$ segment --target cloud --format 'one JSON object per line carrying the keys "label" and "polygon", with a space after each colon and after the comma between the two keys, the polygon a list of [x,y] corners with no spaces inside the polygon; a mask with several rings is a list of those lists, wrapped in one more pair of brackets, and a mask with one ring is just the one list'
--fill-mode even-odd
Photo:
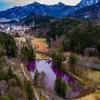
{"label": "cloud", "polygon": [[35,0],[0,0],[0,3],[7,3],[8,5],[15,6],[24,5],[30,3],[31,3]]}
{"label": "cloud", "polygon": [[59,2],[65,3],[67,5],[74,5],[78,4],[81,0],[38,0],[38,2],[46,4],[50,4],[48,5],[53,4],[55,4]]}
{"label": "cloud", "polygon": [[55,4],[59,2],[66,3],[64,4],[70,5],[74,5],[78,4],[81,0],[0,0],[1,3],[6,3],[10,5],[11,6],[17,6],[29,4],[35,1],[39,2],[43,4],[47,4],[50,5]]}

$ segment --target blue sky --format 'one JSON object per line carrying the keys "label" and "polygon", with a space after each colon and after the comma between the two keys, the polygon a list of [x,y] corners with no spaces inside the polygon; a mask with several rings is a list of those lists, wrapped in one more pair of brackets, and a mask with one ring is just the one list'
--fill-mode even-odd
{"label": "blue sky", "polygon": [[5,9],[9,8],[9,4],[8,3],[0,2],[0,11]]}
{"label": "blue sky", "polygon": [[29,4],[35,1],[39,2],[43,4],[47,4],[50,5],[55,4],[59,2],[60,2],[64,3],[68,5],[74,5],[78,4],[81,0],[0,0],[0,11],[5,10],[14,6],[22,6],[28,4]]}

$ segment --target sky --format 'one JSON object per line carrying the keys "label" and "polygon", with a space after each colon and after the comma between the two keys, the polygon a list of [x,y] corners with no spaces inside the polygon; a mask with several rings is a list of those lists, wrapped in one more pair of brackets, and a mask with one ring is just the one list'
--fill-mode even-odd
{"label": "sky", "polygon": [[27,4],[33,3],[35,1],[40,3],[45,4],[51,5],[56,4],[59,2],[65,3],[67,5],[76,5],[82,0],[0,0],[0,11],[5,10],[12,7],[17,6],[23,6]]}

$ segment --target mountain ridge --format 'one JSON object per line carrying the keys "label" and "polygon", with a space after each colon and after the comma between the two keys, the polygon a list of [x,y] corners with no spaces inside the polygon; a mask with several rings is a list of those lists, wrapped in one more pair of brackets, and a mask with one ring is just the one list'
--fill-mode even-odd
{"label": "mountain ridge", "polygon": [[84,18],[87,19],[100,19],[100,2],[98,3],[97,3],[93,5],[85,7],[82,8],[76,11],[71,15],[72,17],[84,19]]}
{"label": "mountain ridge", "polygon": [[62,18],[67,17],[76,11],[82,8],[93,5],[99,2],[100,2],[99,0],[82,0],[78,5],[74,6],[70,6],[65,4],[61,2],[57,3],[58,4],[51,5],[41,4],[37,2],[32,3],[25,6],[21,6],[12,8],[5,11],[1,11],[0,14],[0,18],[15,19],[20,19],[26,17],[32,13],[38,14],[44,16],[51,16],[57,18]]}

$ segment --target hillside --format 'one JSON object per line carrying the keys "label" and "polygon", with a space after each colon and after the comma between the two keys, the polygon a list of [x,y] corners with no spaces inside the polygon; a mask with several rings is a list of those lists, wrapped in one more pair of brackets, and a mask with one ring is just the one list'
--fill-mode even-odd
{"label": "hillside", "polygon": [[[35,27],[32,30],[31,29],[29,33],[34,33],[34,35],[38,36],[42,36],[47,38],[49,45],[50,46],[56,48],[57,45],[59,49],[60,48],[64,48],[62,49],[66,51],[71,51],[83,54],[83,53],[86,48],[91,48],[89,47],[96,48],[100,54],[100,44],[99,46],[100,38],[100,32],[99,34],[100,30],[100,23],[99,25],[97,20],[97,22],[95,21],[83,21],[72,19],[64,19],[60,21],[49,22],[47,25],[43,25]],[[44,32],[45,30],[45,34]]]}
{"label": "hillside", "polygon": [[31,14],[25,18],[21,19],[19,22],[22,24],[27,25],[31,25],[36,24],[34,25],[40,24],[44,24],[48,22],[51,22],[49,21],[54,19],[55,18],[48,16],[43,16],[38,14],[38,15],[33,13]]}

